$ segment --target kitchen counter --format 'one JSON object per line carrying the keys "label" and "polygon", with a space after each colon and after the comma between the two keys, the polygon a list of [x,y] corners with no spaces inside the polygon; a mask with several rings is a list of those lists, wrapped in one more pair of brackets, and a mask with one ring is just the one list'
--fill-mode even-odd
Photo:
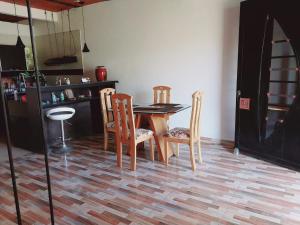
{"label": "kitchen counter", "polygon": [[[43,86],[41,87],[41,91],[42,93],[51,92],[61,91],[67,89],[87,89],[91,88],[100,87],[108,85],[108,86],[113,85],[116,83],[118,83],[118,81],[101,81],[99,82],[84,83],[78,84],[63,85],[47,86]],[[34,90],[37,88],[35,87],[29,87],[28,90]]]}
{"label": "kitchen counter", "polygon": [[[49,86],[41,87],[41,91],[43,104],[43,113],[44,121],[43,125],[46,133],[47,144],[50,146],[60,135],[60,122],[49,120],[45,115],[48,109],[56,107],[65,106],[74,108],[76,112],[73,118],[67,121],[72,125],[65,124],[65,129],[66,137],[78,138],[103,132],[103,127],[101,107],[99,92],[101,89],[108,88],[115,88],[117,81],[105,81],[101,82],[98,82],[82,84],[76,84],[56,86]],[[33,152],[42,153],[43,140],[41,128],[41,120],[39,112],[37,89],[36,87],[28,87],[26,90],[27,102],[23,103],[10,100],[8,103],[9,118],[11,127],[11,131],[14,145],[21,148],[27,149]],[[58,96],[67,89],[71,89],[74,93],[75,99],[67,99],[66,96],[64,101],[59,101],[56,103],[52,103],[51,93],[55,93]]]}

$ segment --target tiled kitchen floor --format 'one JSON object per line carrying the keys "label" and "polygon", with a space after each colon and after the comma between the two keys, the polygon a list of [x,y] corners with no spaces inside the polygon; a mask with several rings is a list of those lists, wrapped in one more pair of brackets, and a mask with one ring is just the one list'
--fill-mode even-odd
{"label": "tiled kitchen floor", "polygon": [[[92,137],[81,140],[72,141],[73,150],[67,157],[67,162],[63,157],[55,156],[50,156],[50,163],[56,224],[93,224],[98,225],[113,224],[161,224],[179,225],[192,224],[267,224],[300,225],[300,173],[290,170],[243,155],[236,157],[232,154],[230,149],[213,143],[203,145],[203,155],[204,163],[198,167],[196,172],[191,172],[188,149],[182,146],[179,158],[171,157],[169,168],[157,161],[153,163],[149,159],[148,155],[141,151],[138,159],[136,172],[129,171],[129,158],[124,156],[123,170],[116,167],[116,157],[113,151],[106,152],[102,151],[102,140],[98,137]],[[23,224],[49,224],[48,204],[43,155],[28,154],[15,160]],[[0,172],[0,224],[7,225],[16,223],[8,163],[1,163]]]}

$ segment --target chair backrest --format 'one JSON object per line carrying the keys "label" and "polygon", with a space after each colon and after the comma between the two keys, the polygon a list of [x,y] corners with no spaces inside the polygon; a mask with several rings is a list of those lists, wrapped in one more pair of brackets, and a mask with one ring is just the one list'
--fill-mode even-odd
{"label": "chair backrest", "polygon": [[132,96],[130,96],[126,94],[116,94],[112,95],[112,103],[113,111],[117,137],[121,138],[122,143],[126,144],[130,141],[133,145],[135,142],[135,129],[132,102]]}
{"label": "chair backrest", "polygon": [[190,124],[190,129],[191,135],[190,133],[191,138],[199,138],[200,136],[200,122],[202,106],[203,98],[203,92],[199,91],[198,91],[194,93],[192,97],[192,110]]}
{"label": "chair backrest", "polygon": [[153,87],[153,94],[154,100],[154,104],[165,103],[170,103],[170,97],[171,87],[165,86],[155,86],[157,87]]}
{"label": "chair backrest", "polygon": [[111,99],[113,94],[115,94],[115,89],[111,88],[107,88],[99,91],[100,95],[101,107],[103,119],[104,127],[108,122],[112,122],[113,120],[112,104]]}

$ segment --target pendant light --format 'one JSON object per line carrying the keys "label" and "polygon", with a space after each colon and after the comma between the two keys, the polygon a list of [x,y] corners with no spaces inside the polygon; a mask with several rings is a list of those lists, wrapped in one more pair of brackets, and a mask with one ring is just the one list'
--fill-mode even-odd
{"label": "pendant light", "polygon": [[82,14],[83,24],[84,38],[84,46],[82,51],[83,53],[87,53],[90,52],[90,51],[87,45],[86,40],[85,26],[84,11],[83,6],[83,2],[81,2],[82,6],[81,5]]}
{"label": "pendant light", "polygon": [[[23,48],[24,50],[25,46],[20,36],[19,25],[18,21],[17,23],[17,29],[18,35],[17,40],[16,47]],[[16,5],[15,0],[14,0],[14,5],[15,15],[17,18]]]}

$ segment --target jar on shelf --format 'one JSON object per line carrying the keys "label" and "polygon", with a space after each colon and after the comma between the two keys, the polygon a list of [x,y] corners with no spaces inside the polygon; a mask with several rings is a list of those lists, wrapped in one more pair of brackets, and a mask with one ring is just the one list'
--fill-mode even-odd
{"label": "jar on shelf", "polygon": [[95,73],[97,81],[103,81],[107,80],[107,69],[103,66],[100,66],[96,67]]}

